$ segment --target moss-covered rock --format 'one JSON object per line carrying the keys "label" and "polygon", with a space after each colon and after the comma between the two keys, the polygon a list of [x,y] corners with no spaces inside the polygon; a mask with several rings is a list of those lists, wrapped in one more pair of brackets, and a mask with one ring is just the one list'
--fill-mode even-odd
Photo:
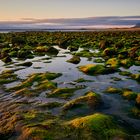
{"label": "moss-covered rock", "polygon": [[83,78],[80,78],[74,81],[75,82],[79,83],[86,82],[93,82],[93,80],[87,80]]}
{"label": "moss-covered rock", "polygon": [[118,59],[116,58],[109,58],[111,59],[107,60],[106,65],[110,65],[111,67],[115,68],[119,67],[120,63]]}
{"label": "moss-covered rock", "polygon": [[17,76],[18,75],[13,72],[15,71],[10,70],[7,70],[3,71],[0,75],[0,84],[7,84],[15,81],[19,79]]}
{"label": "moss-covered rock", "polygon": [[21,96],[27,96],[28,97],[37,96],[37,93],[32,91],[27,88],[22,88],[22,89],[15,91],[14,94],[16,96],[20,95]]}
{"label": "moss-covered rock", "polygon": [[109,46],[109,42],[104,40],[103,40],[99,42],[99,47],[100,49],[104,49],[108,47]]}
{"label": "moss-covered rock", "polygon": [[125,76],[130,76],[131,74],[131,72],[126,71],[123,71],[119,72],[120,75]]}
{"label": "moss-covered rock", "polygon": [[32,66],[32,62],[26,62],[19,64],[15,64],[18,66],[24,66],[28,67]]}
{"label": "moss-covered rock", "polygon": [[102,114],[98,113],[95,114],[79,118],[77,118],[69,122],[69,123],[74,129],[83,130],[88,130],[88,134],[89,132],[93,133],[91,135],[92,139],[97,139],[102,140],[100,139],[108,140],[117,139],[121,139],[125,140],[129,139],[129,137],[122,128],[120,128],[117,124],[113,119],[113,118],[107,115]]}
{"label": "moss-covered rock", "polygon": [[138,94],[136,100],[136,104],[140,109],[140,94]]}
{"label": "moss-covered rock", "polygon": [[140,109],[136,107],[133,107],[135,108],[131,108],[133,109],[131,110],[134,116],[140,118]]}
{"label": "moss-covered rock", "polygon": [[40,108],[42,108],[47,109],[45,108],[51,109],[62,106],[63,104],[59,102],[49,102],[47,103],[39,104],[38,107]]}
{"label": "moss-covered rock", "polygon": [[104,63],[104,60],[100,58],[96,59],[94,59],[94,62],[97,63]]}
{"label": "moss-covered rock", "polygon": [[39,85],[35,86],[35,90],[38,91],[44,91],[50,89],[55,89],[57,87],[57,83],[49,81],[50,80],[45,80],[41,82],[40,81]]}
{"label": "moss-covered rock", "polygon": [[24,49],[20,49],[17,53],[17,57],[21,59],[33,58],[33,55],[31,51],[29,50]]}
{"label": "moss-covered rock", "polygon": [[129,59],[124,59],[120,61],[121,66],[126,67],[124,68],[128,68],[132,66],[133,65],[133,61],[132,60],[128,58]]}
{"label": "moss-covered rock", "polygon": [[118,94],[122,93],[121,89],[116,88],[112,87],[109,87],[103,92],[108,93],[115,93],[113,94],[120,93]]}
{"label": "moss-covered rock", "polygon": [[39,53],[43,53],[44,55],[44,53],[48,55],[56,55],[60,52],[55,48],[53,47],[43,46],[38,46],[35,50],[35,52]]}
{"label": "moss-covered rock", "polygon": [[62,108],[64,111],[65,109],[65,111],[70,109],[76,106],[81,105],[87,105],[92,108],[93,108],[97,107],[100,103],[101,99],[100,101],[100,96],[97,94],[93,92],[87,92],[85,96],[81,96],[68,102],[65,104],[64,105]]}
{"label": "moss-covered rock", "polygon": [[113,73],[117,71],[117,69],[109,67],[104,67],[106,66],[102,65],[88,64],[87,65],[81,66],[78,67],[80,71],[81,71],[87,74],[92,75],[107,74]]}
{"label": "moss-covered rock", "polygon": [[29,77],[25,80],[16,86],[8,89],[8,91],[14,91],[16,95],[31,96],[35,96],[39,95],[40,92],[52,89],[54,89],[58,86],[57,85],[55,82],[49,81],[52,80],[62,75],[59,73],[52,73],[46,72],[48,73],[37,73],[29,75]]}
{"label": "moss-covered rock", "polygon": [[52,97],[65,98],[65,99],[70,97],[73,96],[74,92],[79,89],[81,88],[56,88],[58,89],[54,89],[52,92],[48,93],[47,92],[47,97]]}
{"label": "moss-covered rock", "polygon": [[12,62],[12,59],[8,56],[4,58],[1,60],[5,63],[9,63]]}
{"label": "moss-covered rock", "polygon": [[131,77],[133,79],[139,82],[140,82],[140,74],[132,74]]}
{"label": "moss-covered rock", "polygon": [[103,56],[112,56],[117,54],[116,50],[113,48],[106,48],[103,52]]}
{"label": "moss-covered rock", "polygon": [[125,91],[124,89],[122,96],[128,100],[135,100],[137,98],[137,94],[131,90],[127,89]]}
{"label": "moss-covered rock", "polygon": [[82,50],[82,51],[75,53],[74,54],[74,55],[82,57],[86,57],[89,58],[94,56],[93,53],[88,50]]}
{"label": "moss-covered rock", "polygon": [[81,60],[79,56],[74,56],[70,59],[66,61],[70,63],[76,64],[80,63]]}
{"label": "moss-covered rock", "polygon": [[76,51],[80,48],[79,47],[75,46],[69,46],[68,48],[72,53],[72,51]]}

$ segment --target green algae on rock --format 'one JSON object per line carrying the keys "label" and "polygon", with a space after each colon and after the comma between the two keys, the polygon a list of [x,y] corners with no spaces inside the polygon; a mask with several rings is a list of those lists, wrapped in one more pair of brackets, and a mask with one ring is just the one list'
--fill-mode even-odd
{"label": "green algae on rock", "polygon": [[81,105],[88,105],[88,106],[93,108],[97,107],[100,103],[101,102],[100,97],[99,95],[93,92],[90,92],[86,93],[86,95],[78,97],[79,98],[74,99],[69,101],[65,104],[64,105],[62,108],[64,111],[65,109],[65,111],[70,109],[74,107],[74,106]]}
{"label": "green algae on rock", "polygon": [[132,74],[131,77],[133,79],[139,82],[140,82],[140,74]]}
{"label": "green algae on rock", "polygon": [[97,139],[102,140],[102,139],[106,140],[117,139],[129,139],[129,137],[125,131],[126,130],[124,130],[119,126],[118,125],[113,119],[113,118],[107,115],[102,114],[98,113],[95,114],[79,118],[77,118],[73,120],[70,121],[69,124],[70,125],[75,129],[82,130],[88,130],[87,132],[92,135],[89,136],[93,138],[91,139]]}
{"label": "green algae on rock", "polygon": [[0,84],[7,84],[15,81],[19,79],[17,76],[18,75],[13,72],[15,71],[10,70],[7,70],[3,71],[0,75]]}
{"label": "green algae on rock", "polygon": [[53,97],[64,98],[65,99],[70,97],[73,96],[74,92],[77,90],[82,89],[78,87],[79,88],[57,88],[55,89],[51,92],[47,93],[47,97]]}
{"label": "green algae on rock", "polygon": [[139,93],[136,99],[136,104],[140,109],[140,95]]}
{"label": "green algae on rock", "polygon": [[126,99],[129,100],[135,100],[137,97],[137,93],[136,93],[129,89],[125,89],[123,92],[122,96]]}
{"label": "green algae on rock", "polygon": [[120,63],[118,59],[116,58],[111,58],[107,60],[106,65],[110,65],[111,67],[115,68],[119,67]]}
{"label": "green algae on rock", "polygon": [[[37,73],[29,75],[28,78],[16,86],[8,89],[6,90],[10,91],[14,91],[15,93],[15,95],[20,95],[22,94],[24,96],[35,96],[39,95],[40,92],[50,89],[55,89],[57,85],[55,82],[49,81],[52,80],[56,79],[56,78],[61,76],[63,74],[57,73],[53,73],[47,72],[45,73]],[[31,95],[28,94],[31,93]]]}
{"label": "green algae on rock", "polygon": [[116,88],[112,87],[108,87],[104,92],[107,93],[114,93],[112,94],[120,93],[118,94],[122,93],[121,89]]}
{"label": "green algae on rock", "polygon": [[28,67],[32,66],[32,62],[23,62],[25,63],[16,64],[16,66],[24,66]]}
{"label": "green algae on rock", "polygon": [[117,71],[117,69],[109,67],[105,67],[104,65],[100,65],[90,64],[86,64],[88,65],[80,66],[78,67],[80,71],[81,71],[87,74],[92,75],[93,75],[108,74],[113,73]]}
{"label": "green algae on rock", "polygon": [[88,82],[94,82],[94,80],[87,80],[83,78],[78,78],[78,79],[73,82],[75,82],[79,83]]}

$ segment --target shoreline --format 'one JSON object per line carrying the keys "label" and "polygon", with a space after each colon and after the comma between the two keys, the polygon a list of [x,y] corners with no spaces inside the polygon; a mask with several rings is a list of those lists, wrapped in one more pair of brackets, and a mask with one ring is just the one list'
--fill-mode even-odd
{"label": "shoreline", "polygon": [[100,32],[105,31],[140,31],[140,28],[109,28],[107,29],[0,29],[0,33],[4,33],[15,32],[91,32],[102,31]]}

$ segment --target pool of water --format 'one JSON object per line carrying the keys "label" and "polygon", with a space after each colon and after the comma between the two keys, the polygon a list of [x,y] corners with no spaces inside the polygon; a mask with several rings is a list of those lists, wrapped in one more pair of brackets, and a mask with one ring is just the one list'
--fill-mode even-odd
{"label": "pool of water", "polygon": [[[75,93],[70,99],[64,100],[66,99],[48,98],[46,96],[46,92],[41,93],[40,96],[36,97],[29,98],[25,97],[16,97],[11,93],[7,93],[2,90],[1,89],[0,102],[3,103],[11,103],[17,101],[23,100],[27,100],[32,103],[34,107],[40,103],[44,103],[57,101],[58,102],[66,102],[69,100],[73,99],[82,95],[84,95],[85,92],[89,91],[93,91],[101,95],[102,101],[102,105],[99,109],[95,110],[91,108],[90,109],[85,107],[86,108],[76,109],[68,112],[68,117],[73,116],[82,116],[96,112],[101,112],[115,116],[124,120],[135,128],[140,130],[140,120],[134,118],[129,115],[128,110],[133,106],[133,102],[128,101],[123,99],[120,95],[116,95],[104,94],[104,90],[108,87],[111,86],[119,88],[127,88],[131,89],[135,92],[140,93],[140,84],[135,81],[131,79],[130,79],[126,76],[122,76],[117,72],[112,74],[95,76],[91,76],[84,74],[78,70],[78,66],[95,63],[94,62],[94,58],[90,60],[86,58],[81,57],[81,62],[77,65],[66,62],[66,61],[72,57],[68,50],[66,50],[62,49],[57,46],[55,46],[55,48],[60,49],[59,53],[56,57],[50,56],[44,55],[46,56],[37,56],[32,59],[28,59],[24,61],[23,60],[13,59],[13,63],[9,65],[5,65],[1,60],[0,63],[0,72],[11,69],[16,70],[15,72],[21,80],[22,79],[26,79],[28,75],[32,74],[33,73],[43,73],[49,71],[49,72],[62,73],[62,76],[54,80],[54,81],[58,83],[58,87],[73,87],[76,85],[84,85],[85,87],[84,89],[78,90]],[[132,73],[136,73],[140,70],[140,66],[133,66],[129,69],[119,68],[122,70],[128,71]],[[31,61],[33,64],[31,67],[17,66],[17,64],[25,62]],[[83,78],[87,80],[91,80],[90,82],[78,83],[74,83],[75,79],[76,80],[80,78]],[[6,89],[7,88],[12,87],[20,83],[20,81],[17,81],[9,84],[5,84]],[[52,110],[53,115],[54,114],[60,114],[61,110],[61,108],[56,108]],[[114,77],[121,78],[121,80],[119,81],[115,81],[111,78]],[[99,50],[95,50],[96,52]]]}

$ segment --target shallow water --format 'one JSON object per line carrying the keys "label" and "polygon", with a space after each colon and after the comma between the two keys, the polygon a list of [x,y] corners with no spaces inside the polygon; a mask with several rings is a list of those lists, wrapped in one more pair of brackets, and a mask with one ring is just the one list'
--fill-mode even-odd
{"label": "shallow water", "polygon": [[[31,67],[17,66],[16,64],[24,62],[23,60],[13,59],[14,64],[6,65],[1,61],[0,62],[0,72],[4,71],[2,70],[13,69],[13,70],[17,69],[15,72],[21,80],[22,79],[26,79],[28,75],[32,74],[33,73],[42,73],[47,71],[51,72],[60,73],[64,74],[62,76],[54,80],[54,81],[58,83],[58,87],[73,87],[76,85],[84,85],[87,87],[86,88],[79,90],[76,91],[74,95],[69,100],[73,99],[82,95],[86,92],[91,90],[101,95],[103,102],[102,106],[98,109],[96,110],[87,108],[77,109],[68,112],[68,117],[75,116],[83,116],[88,114],[92,114],[94,112],[101,112],[115,116],[124,120],[135,128],[140,130],[140,120],[130,117],[128,111],[132,106],[134,104],[129,101],[123,99],[120,95],[116,95],[104,94],[103,92],[107,87],[111,86],[119,88],[127,88],[131,89],[135,92],[139,92],[140,94],[140,88],[139,83],[131,79],[130,79],[126,76],[122,76],[117,72],[113,74],[95,76],[91,76],[84,74],[77,69],[78,66],[93,63],[93,59],[89,61],[87,58],[82,58],[81,56],[81,62],[77,65],[66,62],[66,61],[72,57],[68,50],[65,50],[61,49],[57,46],[55,46],[56,48],[60,50],[58,55],[57,57],[45,56],[39,56],[32,59],[27,59],[26,62],[30,61],[34,63]],[[55,98],[47,98],[46,96],[46,92],[41,93],[39,97],[33,97],[29,99],[26,96],[25,98],[19,97],[14,97],[11,92],[11,94],[5,93],[4,91],[0,91],[2,93],[0,96],[0,102],[9,103],[22,100],[28,100],[28,102],[32,102],[35,106],[39,104],[40,103],[44,103],[57,101],[60,102],[66,102],[69,101],[67,100]],[[129,71],[132,73],[138,73],[140,66],[133,66],[129,69],[119,68],[122,70]],[[73,81],[79,79],[79,78],[83,78],[87,80],[93,80],[93,82],[76,83],[75,82],[73,86]],[[21,82],[17,81],[9,84],[5,84],[6,89],[7,88],[12,87]],[[54,114],[58,114],[61,112],[61,108],[56,108],[52,110],[53,115]],[[123,79],[120,81],[115,81],[111,78],[113,77],[117,77]],[[51,61],[51,63],[46,63],[46,61]]]}

